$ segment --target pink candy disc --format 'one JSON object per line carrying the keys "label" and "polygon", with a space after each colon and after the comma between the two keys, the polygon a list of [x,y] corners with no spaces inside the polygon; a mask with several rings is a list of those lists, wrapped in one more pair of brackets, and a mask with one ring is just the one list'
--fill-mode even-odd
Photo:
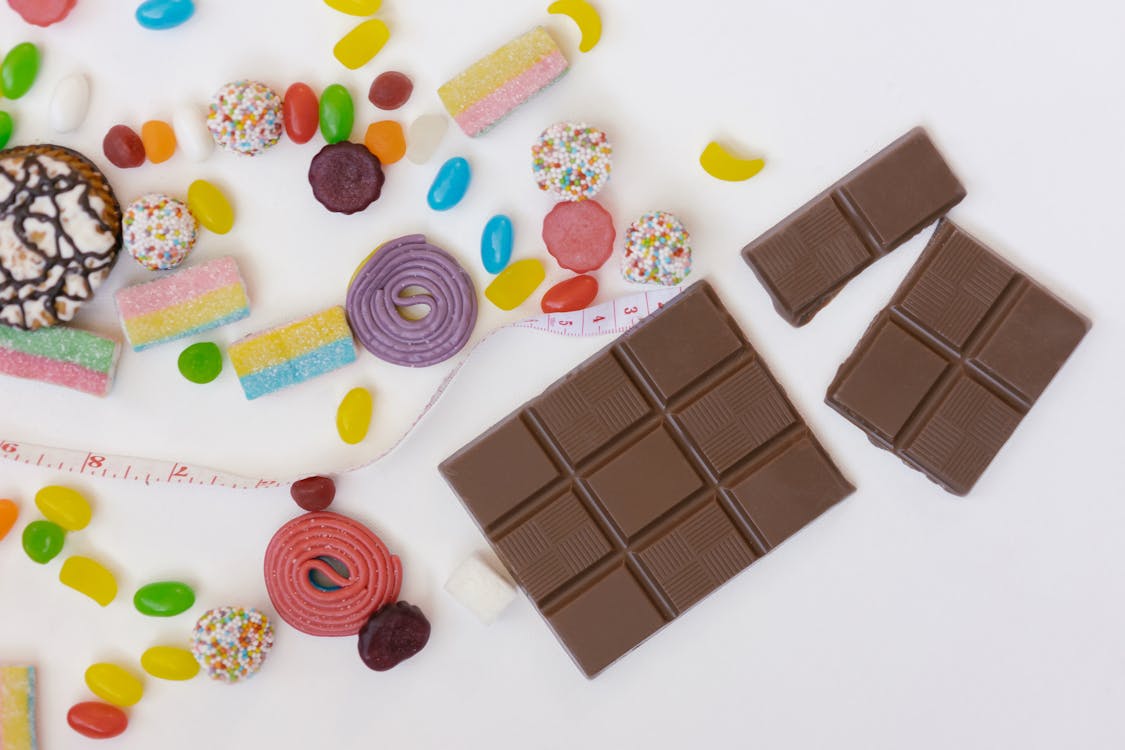
{"label": "pink candy disc", "polygon": [[600,268],[612,255],[615,233],[611,215],[593,199],[575,202],[563,202],[556,205],[544,220],[542,236],[548,250],[561,267],[580,273],[586,273]]}

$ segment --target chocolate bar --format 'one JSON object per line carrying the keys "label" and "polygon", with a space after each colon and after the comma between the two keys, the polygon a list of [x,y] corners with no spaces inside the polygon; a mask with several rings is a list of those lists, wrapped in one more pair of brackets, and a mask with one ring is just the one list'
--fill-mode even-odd
{"label": "chocolate bar", "polygon": [[923,128],[913,129],[744,248],[741,254],[767,289],[779,314],[794,326],[804,325],[864,268],[901,245],[942,216],[967,195]]}
{"label": "chocolate bar", "polygon": [[924,252],[886,308],[879,313],[828,389],[826,402],[867,433],[873,443],[887,449],[949,491],[962,496],[968,492],[1090,328],[1090,322],[952,222],[943,219]]}
{"label": "chocolate bar", "polygon": [[707,283],[699,282],[441,464],[441,472],[581,670],[591,678],[853,491]]}

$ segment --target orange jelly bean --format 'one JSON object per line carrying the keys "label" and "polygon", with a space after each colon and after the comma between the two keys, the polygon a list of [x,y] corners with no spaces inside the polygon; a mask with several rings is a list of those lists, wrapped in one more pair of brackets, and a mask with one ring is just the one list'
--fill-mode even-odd
{"label": "orange jelly bean", "polygon": [[6,499],[0,499],[0,541],[4,538],[14,525],[18,517],[19,512],[19,508],[12,500]]}
{"label": "orange jelly bean", "polygon": [[367,129],[365,137],[365,144],[369,151],[375,155],[383,165],[390,164],[399,161],[406,153],[406,142],[402,126],[396,121],[386,120],[372,123]]}
{"label": "orange jelly bean", "polygon": [[160,163],[169,159],[176,150],[176,138],[172,126],[167,122],[156,120],[152,120],[144,123],[141,129],[141,137],[147,158],[153,163]]}

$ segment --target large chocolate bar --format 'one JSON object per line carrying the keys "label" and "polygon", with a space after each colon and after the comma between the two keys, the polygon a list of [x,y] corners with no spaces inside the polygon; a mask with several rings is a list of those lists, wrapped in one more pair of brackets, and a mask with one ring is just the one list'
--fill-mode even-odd
{"label": "large chocolate bar", "polygon": [[827,402],[868,434],[869,438],[953,493],[967,493],[1089,329],[1090,322],[953,223],[945,219],[888,306],[879,313],[828,389]]}
{"label": "large chocolate bar", "polygon": [[844,287],[853,277],[876,260],[900,246],[925,227],[940,218],[965,197],[966,192],[923,129],[913,129],[743,249],[743,256],[767,289],[779,314],[794,326],[804,325]]}
{"label": "large chocolate bar", "polygon": [[853,491],[710,287],[697,283],[443,463],[440,470],[582,671],[592,677]]}

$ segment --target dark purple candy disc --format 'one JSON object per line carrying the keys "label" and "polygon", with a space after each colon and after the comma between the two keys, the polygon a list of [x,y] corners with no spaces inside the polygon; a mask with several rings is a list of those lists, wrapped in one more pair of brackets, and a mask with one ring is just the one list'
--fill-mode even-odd
{"label": "dark purple candy disc", "polygon": [[353,214],[366,208],[380,197],[384,176],[379,160],[364,145],[342,141],[324,146],[313,158],[309,169],[308,178],[316,199],[330,211],[347,214]]}

